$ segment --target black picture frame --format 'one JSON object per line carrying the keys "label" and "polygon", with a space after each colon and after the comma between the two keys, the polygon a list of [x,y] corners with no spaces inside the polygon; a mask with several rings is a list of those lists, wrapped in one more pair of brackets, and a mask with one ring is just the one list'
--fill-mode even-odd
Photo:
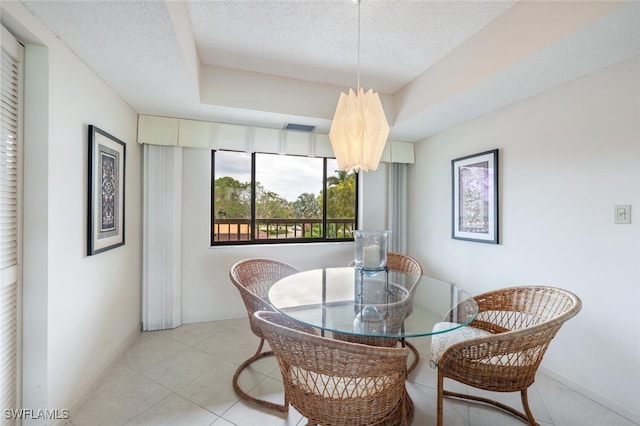
{"label": "black picture frame", "polygon": [[126,144],[117,138],[93,125],[88,125],[88,210],[87,233],[87,255],[94,255],[121,246],[125,244],[125,184]]}
{"label": "black picture frame", "polygon": [[499,227],[498,220],[499,214],[498,195],[498,149],[491,150],[451,160],[452,174],[452,232],[451,237],[454,239],[487,243],[492,244],[499,244]]}

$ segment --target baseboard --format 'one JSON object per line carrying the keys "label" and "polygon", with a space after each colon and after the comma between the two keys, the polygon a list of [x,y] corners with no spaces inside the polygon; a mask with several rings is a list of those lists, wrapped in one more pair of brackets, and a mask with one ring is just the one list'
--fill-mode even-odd
{"label": "baseboard", "polygon": [[547,376],[576,391],[592,400],[626,418],[636,424],[640,425],[640,413],[633,411],[626,407],[622,406],[611,400],[586,388],[583,386],[553,371],[541,366],[540,371]]}
{"label": "baseboard", "polygon": [[[78,398],[69,405],[69,411],[71,415],[78,410],[89,397],[99,384],[103,380],[107,373],[131,346],[139,335],[141,334],[142,326],[140,323],[128,336],[124,341],[98,372],[94,376],[79,394]],[[68,418],[67,420],[58,420],[50,424],[53,426],[70,425]]]}

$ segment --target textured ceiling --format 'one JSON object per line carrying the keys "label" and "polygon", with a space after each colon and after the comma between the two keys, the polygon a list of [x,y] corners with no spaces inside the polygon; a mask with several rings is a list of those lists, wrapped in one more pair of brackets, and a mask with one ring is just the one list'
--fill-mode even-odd
{"label": "textured ceiling", "polygon": [[[281,128],[288,122],[315,125],[320,132],[328,131],[339,92],[355,86],[358,67],[357,7],[352,0],[264,1],[24,1],[24,5],[139,113]],[[640,55],[640,2],[448,1],[363,0],[361,6],[360,83],[381,93],[393,139],[414,141],[624,60]]]}
{"label": "textured ceiling", "polygon": [[[263,1],[255,8],[256,2],[192,2],[187,4],[201,61],[206,64],[344,86],[355,85],[357,73],[357,7],[351,0],[338,1]],[[366,1],[361,4],[361,83],[383,93],[393,93],[412,80],[513,5],[515,2],[430,2]]]}

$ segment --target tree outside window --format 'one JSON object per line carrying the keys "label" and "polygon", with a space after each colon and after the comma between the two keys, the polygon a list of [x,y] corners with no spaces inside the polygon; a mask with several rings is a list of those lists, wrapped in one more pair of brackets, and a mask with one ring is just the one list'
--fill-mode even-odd
{"label": "tree outside window", "polygon": [[212,151],[212,214],[211,245],[335,241],[352,240],[357,221],[357,174],[337,171],[337,163],[335,159],[270,154],[223,151]]}

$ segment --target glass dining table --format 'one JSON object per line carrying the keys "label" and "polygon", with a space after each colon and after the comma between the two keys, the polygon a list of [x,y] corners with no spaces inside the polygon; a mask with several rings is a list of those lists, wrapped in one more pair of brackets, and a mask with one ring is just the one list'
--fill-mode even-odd
{"label": "glass dining table", "polygon": [[[364,337],[405,339],[447,332],[469,324],[477,315],[478,307],[474,299],[462,288],[454,284],[426,276],[392,270],[367,273],[353,267],[332,267],[299,272],[279,280],[269,289],[268,298],[276,310],[295,320],[320,330],[323,336],[327,332]],[[433,326],[437,323],[445,324],[435,331]],[[419,357],[418,351],[412,348],[415,356]]]}

